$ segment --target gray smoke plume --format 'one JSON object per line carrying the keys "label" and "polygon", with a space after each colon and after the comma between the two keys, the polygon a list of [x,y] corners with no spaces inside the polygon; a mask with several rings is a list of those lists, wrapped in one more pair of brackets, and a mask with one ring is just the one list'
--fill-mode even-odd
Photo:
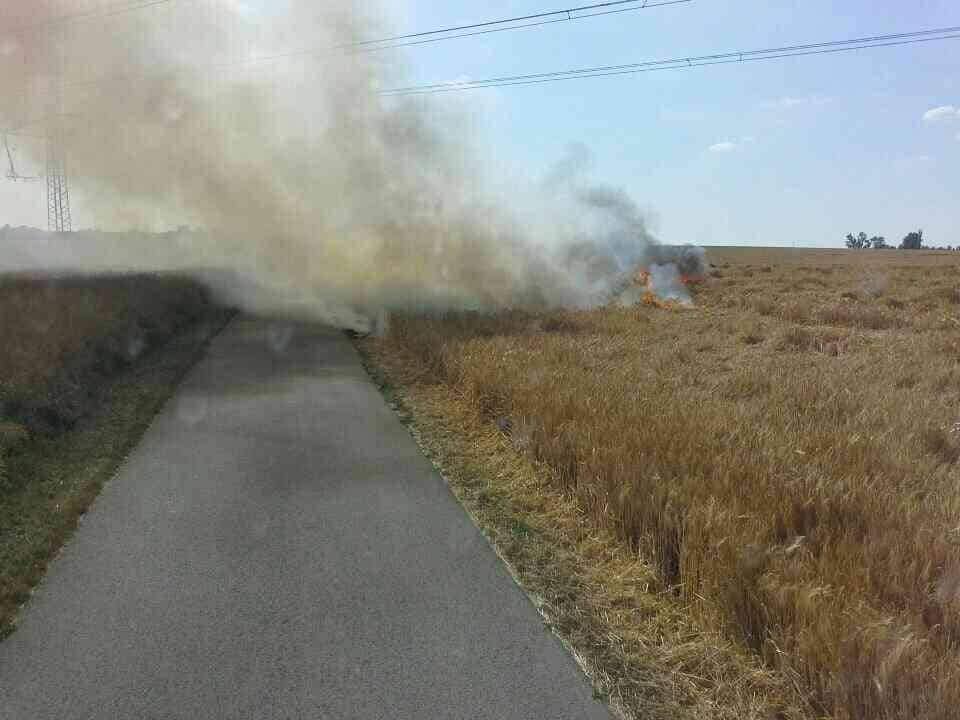
{"label": "gray smoke plume", "polygon": [[[705,271],[705,254],[702,248],[691,246],[668,246],[659,244],[649,231],[644,214],[635,200],[621,188],[590,182],[586,174],[592,165],[592,155],[583,144],[572,144],[542,185],[556,207],[572,208],[582,225],[563,237],[562,245],[565,249],[565,266],[587,282],[587,303],[604,302],[616,298],[620,304],[629,304],[636,301],[648,289],[662,298],[690,302],[690,296],[681,278],[701,276]],[[641,267],[651,274],[648,288],[631,290],[632,273]]]}
{"label": "gray smoke plume", "polygon": [[680,274],[676,265],[671,263],[665,264],[652,263],[648,268],[649,276],[649,290],[663,300],[674,300],[684,303],[689,303],[691,299],[688,291],[681,281]]}
{"label": "gray smoke plume", "polygon": [[[0,249],[0,270],[34,266],[95,272],[105,269],[183,269],[216,271],[220,283],[249,308],[285,309],[361,330],[383,310],[568,306],[588,306],[605,300],[624,273],[644,259],[653,243],[637,205],[621,190],[584,185],[576,157],[543,187],[546,196],[574,198],[553,207],[543,199],[544,217],[522,222],[523,211],[495,200],[456,118],[422,97],[380,97],[378,89],[400,82],[401,59],[389,53],[325,52],[318,55],[289,55],[291,50],[343,47],[385,32],[365,20],[358,6],[346,0],[320,3],[292,0],[258,24],[248,19],[239,3],[171,3],[169,7],[89,21],[52,24],[48,4],[0,0],[4,26],[0,31],[0,127],[61,136],[76,199],[93,212],[97,226],[144,231],[124,234],[84,233],[66,243],[55,237],[8,231]],[[61,2],[57,13],[68,15],[90,10],[81,0]],[[146,233],[180,225],[201,228],[157,236]],[[62,106],[58,103],[58,76],[63,79]]]}

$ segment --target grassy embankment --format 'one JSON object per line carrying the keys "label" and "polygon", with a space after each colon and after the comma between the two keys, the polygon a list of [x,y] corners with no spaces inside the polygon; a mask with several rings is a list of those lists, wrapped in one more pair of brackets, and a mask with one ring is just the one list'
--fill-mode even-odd
{"label": "grassy embankment", "polygon": [[36,278],[0,276],[0,557],[0,638],[13,630],[14,615],[104,483],[110,477],[211,334],[227,318],[224,311],[215,307],[203,289],[188,280],[156,276],[85,278]]}
{"label": "grassy embankment", "polygon": [[[363,345],[409,405],[429,447],[468,488],[478,483],[552,538],[569,538],[572,556],[584,561],[583,537],[601,543],[613,557],[646,559],[650,572],[645,580],[639,568],[630,593],[622,593],[624,576],[594,557],[588,586],[571,586],[563,601],[578,612],[581,633],[568,629],[569,640],[595,668],[601,683],[636,711],[667,718],[671,702],[697,717],[773,712],[843,718],[954,718],[960,703],[960,284],[957,253],[731,250],[710,251],[715,270],[698,290],[694,308],[638,306],[532,316],[513,312],[493,317],[394,318],[388,337]],[[685,685],[656,672],[656,648],[665,661],[695,635],[704,638],[698,650],[711,656]],[[520,491],[497,464],[491,437],[540,478],[540,489]],[[564,534],[560,498],[579,519]],[[504,528],[491,521],[491,534],[511,555]],[[560,567],[541,589],[557,585],[564,572]],[[758,664],[773,671],[761,683]],[[530,493],[557,501],[531,503]],[[648,678],[646,695],[634,684]]]}

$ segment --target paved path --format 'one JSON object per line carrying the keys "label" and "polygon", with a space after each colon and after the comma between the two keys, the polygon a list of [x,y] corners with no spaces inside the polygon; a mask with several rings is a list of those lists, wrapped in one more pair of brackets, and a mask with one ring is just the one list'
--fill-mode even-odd
{"label": "paved path", "polygon": [[157,419],[119,474],[106,488],[22,614],[19,630],[0,645],[0,718],[20,720],[218,718],[283,719],[534,718],[557,720],[610,717],[561,645],[552,635],[363,372],[354,349],[338,331],[305,326],[285,327],[248,319],[235,321],[216,341]]}

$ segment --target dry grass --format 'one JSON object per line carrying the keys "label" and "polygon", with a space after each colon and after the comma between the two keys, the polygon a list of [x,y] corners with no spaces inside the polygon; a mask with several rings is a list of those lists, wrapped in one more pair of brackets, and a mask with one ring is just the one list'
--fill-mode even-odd
{"label": "dry grass", "polygon": [[141,276],[35,278],[19,276],[0,276],[0,329],[4,335],[0,350],[0,420],[17,420],[35,431],[58,431],[68,426],[84,413],[98,381],[129,365],[146,349],[166,339],[204,313],[209,303],[203,290],[194,283],[173,277]]}
{"label": "dry grass", "polygon": [[[497,421],[531,460],[549,467],[554,489],[575,502],[588,522],[644,556],[696,623],[726,635],[806,690],[819,713],[841,718],[954,718],[960,703],[960,464],[957,402],[960,398],[960,326],[956,256],[937,253],[776,251],[744,250],[750,266],[732,250],[711,254],[724,276],[707,280],[692,311],[640,306],[533,318],[516,312],[493,317],[396,318],[380,347],[420,370],[413,383],[432,385],[468,404],[489,421]],[[544,327],[576,327],[576,332],[544,332]]]}
{"label": "dry grass", "polygon": [[574,497],[557,489],[552,470],[523,453],[524,435],[505,422],[486,422],[474,405],[440,385],[415,381],[416,369],[378,343],[366,340],[362,345],[370,367],[403,420],[412,424],[413,435],[493,544],[553,630],[570,646],[594,683],[595,693],[607,700],[619,716],[647,720],[797,720],[808,716],[803,696],[784,678],[766,668],[728,639],[696,623],[658,577],[653,567],[608,532],[588,523]]}
{"label": "dry grass", "polygon": [[959,265],[960,261],[956,252],[932,250],[883,251],[835,249],[740,247],[708,247],[711,262],[720,267],[726,266],[757,270],[762,267],[770,267],[774,269],[799,266],[804,269],[825,275],[846,269],[905,267],[940,267],[944,265]]}
{"label": "dry grass", "polygon": [[78,520],[192,362],[210,333],[203,326],[216,327],[224,322],[227,314],[210,303],[205,292],[193,283],[171,277],[36,279],[0,276],[0,490],[0,639],[13,630],[15,614],[43,573],[48,562],[71,534]]}

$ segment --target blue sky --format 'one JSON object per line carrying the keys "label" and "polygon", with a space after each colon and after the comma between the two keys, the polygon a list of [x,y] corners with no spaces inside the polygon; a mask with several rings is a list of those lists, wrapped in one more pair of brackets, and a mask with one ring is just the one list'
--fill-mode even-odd
{"label": "blue sky", "polygon": [[[864,231],[897,240],[918,226],[934,244],[960,244],[960,112],[945,111],[925,121],[925,112],[943,106],[960,107],[960,39],[946,42],[745,64],[477,91],[430,99],[471,107],[483,154],[492,162],[534,174],[546,172],[570,142],[584,142],[594,154],[594,179],[623,186],[650,212],[654,228],[663,241],[711,244],[838,245],[847,232]],[[690,3],[406,49],[405,56],[413,82],[431,82],[622,63],[895,32],[960,24],[960,6],[953,0],[899,2],[868,0],[734,3],[696,0]],[[480,5],[462,0],[441,3],[409,0],[388,4],[387,17],[401,30],[426,29],[570,6],[542,0],[498,0]]]}
{"label": "blue sky", "polygon": [[[516,175],[543,176],[562,157],[570,143],[583,143],[593,152],[593,179],[626,188],[648,212],[655,235],[669,243],[837,246],[847,232],[881,234],[894,241],[919,226],[933,245],[960,244],[960,39],[943,42],[838,54],[430,96],[426,102],[453,108],[475,136],[480,156],[507,192]],[[960,5],[954,0],[897,1],[885,0],[738,2],[694,1],[690,3],[403,49],[400,54],[410,83],[450,81],[733,51],[960,24]],[[567,7],[578,0],[495,0],[481,4],[466,1],[386,0],[381,4],[360,1],[386,32],[410,32]],[[46,216],[41,186],[4,184],[0,190],[1,222],[42,224]],[[282,3],[244,0],[265,23]]]}

